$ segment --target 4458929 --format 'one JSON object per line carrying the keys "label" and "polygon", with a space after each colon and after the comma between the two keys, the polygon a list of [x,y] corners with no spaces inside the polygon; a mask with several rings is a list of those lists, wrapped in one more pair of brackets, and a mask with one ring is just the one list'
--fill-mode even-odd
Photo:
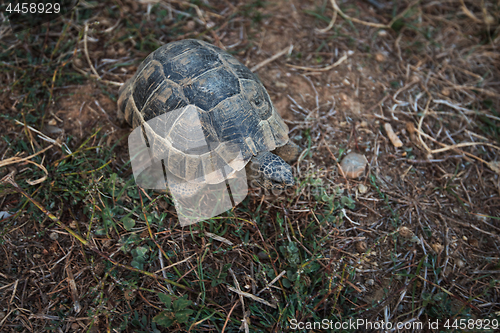
{"label": "4458929", "polygon": [[475,330],[479,329],[490,330],[497,330],[500,326],[499,319],[447,319],[444,324],[444,328],[449,329],[458,329],[462,330],[466,329]]}
{"label": "4458929", "polygon": [[56,14],[60,13],[61,9],[61,5],[58,3],[45,3],[41,2],[39,3],[33,2],[31,3],[17,3],[15,4],[9,3],[5,9],[8,14],[18,13],[16,14]]}

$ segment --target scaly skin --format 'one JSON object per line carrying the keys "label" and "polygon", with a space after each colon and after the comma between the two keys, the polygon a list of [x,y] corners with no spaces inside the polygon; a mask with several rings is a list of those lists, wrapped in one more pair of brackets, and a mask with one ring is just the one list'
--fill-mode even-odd
{"label": "scaly skin", "polygon": [[260,152],[252,159],[247,167],[248,176],[252,183],[254,182],[259,186],[265,189],[272,190],[281,190],[294,185],[294,181],[291,166],[284,161],[281,157],[270,152]]}

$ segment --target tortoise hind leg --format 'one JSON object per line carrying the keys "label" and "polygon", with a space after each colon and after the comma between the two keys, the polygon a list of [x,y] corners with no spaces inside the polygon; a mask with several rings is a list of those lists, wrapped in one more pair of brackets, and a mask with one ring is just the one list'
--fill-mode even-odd
{"label": "tortoise hind leg", "polygon": [[279,156],[285,161],[289,163],[296,160],[300,154],[301,150],[300,146],[299,146],[291,141],[288,141],[285,145],[277,148],[273,151],[273,153]]}

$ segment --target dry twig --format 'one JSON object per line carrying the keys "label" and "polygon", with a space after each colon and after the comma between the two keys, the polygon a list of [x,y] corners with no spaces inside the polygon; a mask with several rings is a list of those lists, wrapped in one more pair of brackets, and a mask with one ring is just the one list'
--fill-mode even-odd
{"label": "dry twig", "polygon": [[254,66],[250,69],[252,73],[263,67],[271,62],[288,53],[289,54],[291,53],[293,49],[293,45],[289,45],[291,46],[285,48],[279,52],[267,59]]}

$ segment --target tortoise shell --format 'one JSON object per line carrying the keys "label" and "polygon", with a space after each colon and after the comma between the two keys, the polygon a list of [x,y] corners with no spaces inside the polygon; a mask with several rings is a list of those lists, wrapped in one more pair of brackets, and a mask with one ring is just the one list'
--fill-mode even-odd
{"label": "tortoise shell", "polygon": [[271,151],[288,143],[288,128],[274,107],[266,90],[258,78],[245,66],[228,53],[208,43],[198,40],[184,40],[166,44],[150,54],[140,65],[135,75],[120,88],[118,103],[118,119],[127,121],[133,127],[146,126],[158,135],[148,136],[150,146],[153,139],[156,149],[154,155],[163,160],[166,170],[182,180],[217,184],[243,168],[258,152]]}

